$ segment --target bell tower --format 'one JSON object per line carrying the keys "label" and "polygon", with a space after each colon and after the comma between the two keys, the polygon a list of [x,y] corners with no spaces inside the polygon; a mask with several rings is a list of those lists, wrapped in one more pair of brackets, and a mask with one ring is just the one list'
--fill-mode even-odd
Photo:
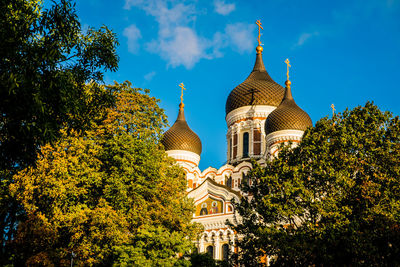
{"label": "bell tower", "polygon": [[227,159],[227,163],[235,165],[246,160],[262,158],[266,152],[266,148],[264,124],[267,117],[280,103],[284,95],[285,89],[274,81],[269,75],[264,66],[262,55],[263,48],[260,41],[262,25],[259,19],[256,23],[258,26],[259,32],[257,40],[259,45],[256,48],[256,60],[252,71],[245,81],[232,90],[228,97],[226,104],[226,119],[228,130],[226,135],[228,148]]}

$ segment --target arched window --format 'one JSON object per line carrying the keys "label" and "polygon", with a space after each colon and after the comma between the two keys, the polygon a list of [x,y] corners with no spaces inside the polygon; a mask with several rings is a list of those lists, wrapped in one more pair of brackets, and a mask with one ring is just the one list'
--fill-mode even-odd
{"label": "arched window", "polygon": [[232,138],[230,138],[229,141],[229,159],[233,158],[232,157]]}
{"label": "arched window", "polygon": [[229,178],[226,179],[226,186],[230,188],[232,188],[232,178],[230,175]]}
{"label": "arched window", "polygon": [[235,133],[233,137],[233,157],[231,158],[235,159],[237,157],[238,143],[238,134]]}
{"label": "arched window", "polygon": [[247,184],[249,184],[249,180],[247,175],[244,171],[242,174],[242,183]]}
{"label": "arched window", "polygon": [[233,206],[229,204],[227,206],[227,212],[233,212]]}
{"label": "arched window", "polygon": [[253,154],[256,155],[260,155],[261,153],[261,148],[262,136],[261,129],[254,129],[253,132]]}
{"label": "arched window", "polygon": [[214,257],[214,253],[213,246],[211,246],[211,245],[207,247],[206,250],[208,254],[212,257]]}
{"label": "arched window", "polygon": [[249,156],[249,133],[247,132],[246,131],[243,135],[243,157],[245,158]]}
{"label": "arched window", "polygon": [[228,261],[229,253],[229,246],[228,244],[224,244],[223,246],[222,244],[222,253],[223,259],[224,261]]}

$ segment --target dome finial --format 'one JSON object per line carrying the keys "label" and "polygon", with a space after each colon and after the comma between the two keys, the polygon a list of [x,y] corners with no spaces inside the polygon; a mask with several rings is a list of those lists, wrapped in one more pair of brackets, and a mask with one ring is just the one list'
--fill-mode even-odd
{"label": "dome finial", "polygon": [[258,39],[257,37],[258,42],[258,46],[256,48],[257,54],[259,54],[263,51],[263,47],[261,46],[261,42],[260,38],[261,34],[260,30],[263,29],[261,25],[261,24],[260,20],[257,20],[256,23],[258,26]]}
{"label": "dome finial", "polygon": [[[174,124],[164,134],[160,142],[164,145],[165,151],[170,151],[181,150],[196,153],[198,158],[192,160],[197,166],[200,159],[198,156],[200,156],[202,148],[201,142],[197,134],[192,131],[188,125],[184,114],[183,91],[186,90],[183,83],[179,83],[179,87],[181,87],[181,101],[179,105],[179,110],[177,118]],[[172,157],[178,160],[184,160],[180,158],[182,154],[176,158],[176,154],[168,154]]]}
{"label": "dome finial", "polygon": [[269,114],[266,120],[265,127],[265,132],[267,136],[272,133],[283,130],[296,130],[305,131],[307,128],[312,126],[312,121],[308,114],[299,107],[295,102],[292,95],[291,90],[291,82],[289,79],[289,67],[291,67],[289,59],[286,59],[285,62],[287,65],[287,79],[285,83],[286,87],[285,93],[282,101],[278,107]]}
{"label": "dome finial", "polygon": [[288,88],[290,89],[291,81],[289,79],[289,67],[291,67],[289,59],[286,59],[285,62],[287,65],[287,79],[285,83]]}
{"label": "dome finial", "polygon": [[182,83],[179,84],[179,85],[181,88],[181,97],[180,95],[181,102],[179,106],[181,108],[185,107],[184,106],[183,101],[183,91],[187,89],[184,87],[183,81]]}

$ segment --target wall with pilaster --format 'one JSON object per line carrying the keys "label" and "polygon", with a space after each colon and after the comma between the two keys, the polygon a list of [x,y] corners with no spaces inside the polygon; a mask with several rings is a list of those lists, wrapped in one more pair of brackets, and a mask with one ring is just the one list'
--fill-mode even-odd
{"label": "wall with pilaster", "polygon": [[[247,106],[241,107],[232,111],[226,116],[226,120],[228,128],[227,135],[226,134],[228,150],[227,151],[227,162],[230,164],[236,164],[241,161],[251,159],[249,158],[260,159],[265,155],[266,149],[264,125],[267,117],[276,107],[270,106],[263,106]],[[249,133],[249,152],[247,157],[243,157],[243,134],[247,132]]]}
{"label": "wall with pilaster", "polygon": [[272,159],[277,156],[277,155],[282,144],[287,144],[292,141],[292,148],[296,147],[300,142],[304,133],[304,131],[296,130],[280,130],[282,131],[278,131],[268,134],[266,138],[267,156],[268,159]]}

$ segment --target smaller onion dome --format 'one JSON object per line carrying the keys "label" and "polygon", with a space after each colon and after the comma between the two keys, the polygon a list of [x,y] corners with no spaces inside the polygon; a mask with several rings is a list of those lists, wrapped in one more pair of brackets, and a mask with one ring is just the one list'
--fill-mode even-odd
{"label": "smaller onion dome", "polygon": [[179,109],[179,113],[177,119],[170,129],[165,132],[160,142],[164,145],[166,151],[173,150],[181,150],[193,152],[200,156],[202,149],[202,145],[200,139],[197,134],[192,131],[189,127],[185,119],[184,112],[184,104],[180,102]]}
{"label": "smaller onion dome", "polygon": [[282,130],[298,130],[305,131],[307,128],[312,126],[312,121],[308,114],[299,107],[295,102],[292,96],[290,85],[292,83],[288,80],[285,84],[286,84],[286,89],[284,97],[282,101],[278,107],[274,111],[270,113],[266,120],[265,129],[266,135],[270,134],[270,133]]}

